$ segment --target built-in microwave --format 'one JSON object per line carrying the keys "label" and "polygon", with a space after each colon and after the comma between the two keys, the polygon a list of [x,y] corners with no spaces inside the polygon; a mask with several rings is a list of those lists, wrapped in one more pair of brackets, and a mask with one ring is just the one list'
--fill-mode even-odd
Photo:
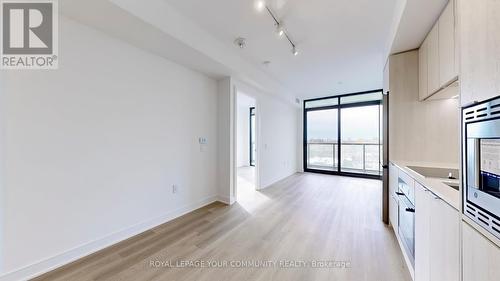
{"label": "built-in microwave", "polygon": [[463,158],[463,211],[465,215],[486,229],[500,239],[500,97],[486,102],[462,109],[463,129],[463,144],[462,142]]}

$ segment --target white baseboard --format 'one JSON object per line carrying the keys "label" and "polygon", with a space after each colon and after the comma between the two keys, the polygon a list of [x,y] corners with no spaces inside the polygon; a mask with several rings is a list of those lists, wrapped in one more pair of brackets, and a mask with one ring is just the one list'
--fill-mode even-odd
{"label": "white baseboard", "polygon": [[224,203],[224,204],[231,205],[231,201],[229,197],[225,196],[217,196],[217,201]]}
{"label": "white baseboard", "polygon": [[145,222],[140,223],[126,229],[114,233],[107,236],[79,246],[62,253],[19,269],[0,275],[0,281],[7,281],[28,280],[86,256],[134,236],[162,224],[207,205],[217,201],[221,201],[226,204],[219,196],[212,196],[175,210],[161,216]]}
{"label": "white baseboard", "polygon": [[281,181],[296,174],[298,172],[294,171],[285,175],[272,180],[270,183],[266,183],[261,189],[258,190],[262,190],[268,188]]}

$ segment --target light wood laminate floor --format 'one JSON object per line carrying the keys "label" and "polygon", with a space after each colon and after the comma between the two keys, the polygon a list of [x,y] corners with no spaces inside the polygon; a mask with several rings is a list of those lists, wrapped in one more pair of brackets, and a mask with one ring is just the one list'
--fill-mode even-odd
{"label": "light wood laminate floor", "polygon": [[[314,174],[296,174],[260,192],[254,206],[235,204],[231,207],[218,202],[209,205],[108,248],[41,276],[36,280],[288,280],[363,280],[398,281],[411,280],[396,239],[390,227],[383,224],[380,219],[381,207],[381,181]],[[208,261],[229,262],[227,267],[172,267],[183,261]],[[266,267],[232,268],[239,261],[275,261],[275,265],[268,263]],[[312,268],[311,263],[317,260],[336,261],[327,268]],[[307,263],[305,267],[287,267],[283,261],[302,261]],[[152,262],[170,262],[171,266],[153,266]],[[345,267],[339,262],[347,262]]]}

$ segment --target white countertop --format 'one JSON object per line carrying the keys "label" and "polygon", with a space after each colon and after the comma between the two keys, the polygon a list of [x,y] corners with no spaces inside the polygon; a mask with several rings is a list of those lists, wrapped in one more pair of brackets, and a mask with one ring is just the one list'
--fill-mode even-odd
{"label": "white countertop", "polygon": [[[447,203],[456,209],[460,211],[460,192],[453,188],[443,183],[442,179],[432,178],[428,178],[421,175],[408,168],[408,166],[416,166],[438,168],[443,168],[458,169],[458,166],[437,164],[431,163],[424,163],[404,161],[389,161],[392,163],[411,177],[416,181],[428,189]],[[455,182],[460,183],[457,179]]]}

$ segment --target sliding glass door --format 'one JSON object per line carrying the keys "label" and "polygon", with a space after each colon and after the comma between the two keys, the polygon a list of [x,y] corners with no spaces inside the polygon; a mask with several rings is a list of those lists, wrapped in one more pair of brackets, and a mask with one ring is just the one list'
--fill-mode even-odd
{"label": "sliding glass door", "polygon": [[338,132],[337,128],[338,124],[338,109],[334,109],[328,109],[308,111],[307,114],[308,125],[307,142],[307,168],[332,171],[338,171]]}
{"label": "sliding glass door", "polygon": [[339,174],[349,174],[374,177],[379,177],[382,171],[381,164],[382,149],[381,128],[382,97],[381,91],[341,96],[304,101],[304,166],[306,171]]}
{"label": "sliding glass door", "polygon": [[379,113],[381,105],[369,105],[367,106],[350,107],[341,109],[341,171],[346,172],[380,175],[381,167],[380,149],[381,145],[379,125],[380,126]]}

